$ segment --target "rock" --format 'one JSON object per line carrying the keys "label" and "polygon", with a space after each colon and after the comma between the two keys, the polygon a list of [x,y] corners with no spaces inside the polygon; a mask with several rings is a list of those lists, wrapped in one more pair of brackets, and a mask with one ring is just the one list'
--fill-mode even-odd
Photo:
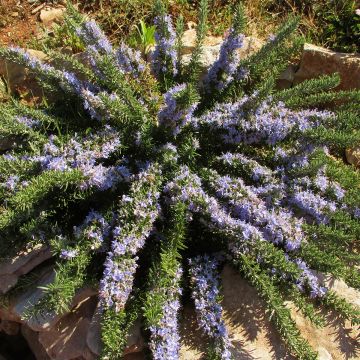
{"label": "rock", "polygon": [[36,14],[38,12],[43,8],[45,7],[45,3],[41,4],[34,8],[31,12],[32,15]]}
{"label": "rock", "polygon": [[67,360],[76,358],[90,360],[94,360],[97,358],[89,352],[87,345],[87,333],[96,305],[97,298],[94,296],[87,298],[78,304],[71,312],[64,316],[50,329],[39,333],[39,342],[43,347],[50,358],[56,360]]}
{"label": "rock", "polygon": [[28,325],[32,330],[36,331],[40,331],[47,327],[49,327],[51,322],[55,317],[55,314],[46,314],[46,316],[22,320],[26,311],[39,301],[44,295],[43,290],[39,289],[39,286],[43,287],[48,285],[53,281],[55,277],[55,271],[50,267],[44,269],[42,274],[34,288],[30,289],[11,300],[11,303],[8,309],[8,313],[17,318],[19,322],[22,322]]}
{"label": "rock", "polygon": [[101,316],[100,305],[98,304],[93,315],[89,328],[86,339],[87,345],[91,352],[96,355],[99,356],[101,352],[102,348],[101,335],[101,326],[100,322],[101,320]]}
{"label": "rock", "polygon": [[357,307],[360,307],[360,291],[350,287],[343,280],[339,279],[337,279],[332,276],[327,275],[325,278],[324,282],[327,287],[341,297],[345,299],[349,303]]}
{"label": "rock", "polygon": [[143,337],[141,333],[141,323],[140,319],[137,319],[129,330],[129,335],[127,341],[127,345],[125,349],[124,350],[124,355],[126,355],[141,352],[143,351],[145,346],[145,342]]}
{"label": "rock", "polygon": [[348,162],[349,163],[357,167],[360,167],[360,146],[358,147],[357,147],[349,149],[346,150],[346,158]]}
{"label": "rock", "polygon": [[193,21],[188,21],[186,25],[188,30],[195,29],[196,27],[196,23]]}
{"label": "rock", "polygon": [[287,89],[291,87],[294,81],[296,71],[297,67],[296,65],[291,64],[282,72],[284,73],[280,74],[279,78],[276,85],[279,90]]}
{"label": "rock", "polygon": [[[194,28],[189,28],[189,30],[186,30],[183,35],[182,40],[183,45],[182,54],[189,54],[194,50],[196,42],[196,29]],[[204,41],[204,47],[208,47],[220,45],[222,43],[223,39],[222,37],[208,36],[207,36]]]}
{"label": "rock", "polygon": [[12,12],[11,15],[13,17],[18,17],[19,16],[19,12]]}
{"label": "rock", "polygon": [[338,88],[342,90],[355,89],[360,89],[360,54],[352,54],[335,52],[321,47],[310,44],[305,44],[300,63],[299,70],[296,72],[294,82],[296,84],[308,79],[319,77],[321,75],[326,75],[338,72],[341,78],[341,83]]}
{"label": "rock", "polygon": [[[231,350],[233,359],[244,360],[248,360],[253,359],[262,360],[279,359],[285,360],[295,359],[286,352],[285,347],[277,332],[268,320],[263,301],[258,296],[256,290],[245,281],[234,269],[229,266],[225,266],[222,276],[224,320],[233,346]],[[183,319],[181,326],[181,332],[183,341],[181,349],[181,359],[184,360],[188,359],[199,360],[204,358],[206,347],[206,342],[196,323],[196,317],[194,311],[189,308],[185,308]]]}
{"label": "rock", "polygon": [[[220,49],[220,45],[216,45],[218,46],[204,47],[200,58],[200,62],[202,66],[202,71],[205,72],[215,61],[218,57]],[[187,54],[184,54],[181,59],[182,59],[183,64],[187,65],[190,61],[191,57],[191,53]]]}
{"label": "rock", "polygon": [[263,41],[257,38],[253,37],[245,37],[244,39],[243,46],[238,51],[239,54],[241,59],[245,58],[257,52],[264,45]]}
{"label": "rock", "polygon": [[[221,44],[224,38],[220,37],[209,36],[205,38],[203,50],[200,59],[202,66],[202,71],[205,72],[218,58],[220,52]],[[182,54],[182,61],[184,64],[188,64],[191,58],[191,54],[195,47],[196,33],[194,29],[185,31],[183,39],[184,47]],[[254,53],[260,49],[263,43],[258,39],[251,37],[246,37],[244,40],[244,44],[242,48],[237,51],[241,60]]]}
{"label": "rock", "polygon": [[138,353],[133,353],[125,355],[124,355],[122,359],[125,360],[146,360],[147,358],[144,352],[136,352]]}
{"label": "rock", "polygon": [[22,275],[26,274],[40,264],[51,257],[51,252],[49,247],[45,245],[39,244],[34,247],[34,248],[26,250],[20,252],[13,258],[5,260],[0,263],[0,293],[4,293],[6,292],[17,283],[18,278]]}
{"label": "rock", "polygon": [[0,320],[0,331],[4,332],[8,335],[13,336],[18,334],[20,327],[19,323],[13,321],[5,320]]}
{"label": "rock", "polygon": [[321,347],[320,346],[317,350],[318,352],[319,360],[333,360],[333,358],[330,354],[325,348]]}
{"label": "rock", "polygon": [[51,8],[49,9],[45,9],[41,10],[40,15],[40,21],[46,25],[46,26],[50,25],[54,22],[58,22],[62,20],[66,11],[66,9],[62,8]]}
{"label": "rock", "polygon": [[[256,51],[260,49],[263,44],[262,40],[252,37],[245,37],[244,44],[242,48],[238,50],[241,58],[243,58]],[[182,55],[191,54],[195,47],[196,43],[196,28],[188,28],[190,29],[185,31],[182,38],[183,46]],[[204,51],[208,48],[215,47],[218,52],[223,41],[223,37],[209,35],[205,37],[204,44]]]}
{"label": "rock", "polygon": [[[28,318],[24,318],[24,316],[29,310],[35,304],[44,296],[44,292],[40,287],[48,286],[54,279],[55,273],[51,265],[40,269],[37,274],[38,279],[34,286],[20,294],[10,297],[7,304],[4,306],[0,307],[0,319],[14,321],[24,324],[34,331],[45,331],[49,329],[67,314],[56,314],[53,312],[49,312],[40,316]],[[96,293],[95,289],[89,287],[85,287],[78,290],[73,299],[70,309],[74,308],[78,304],[91,297],[93,297]]]}
{"label": "rock", "polygon": [[[256,290],[231,267],[227,264],[222,273],[223,299],[224,319],[233,346],[231,350],[233,358],[239,360],[249,360],[253,359],[262,360],[296,360],[293,356],[287,352],[285,346],[273,324],[269,320],[269,314],[265,312],[264,303],[257,294]],[[293,317],[302,335],[310,344],[313,348],[319,350],[319,358],[324,360],[337,359],[358,359],[356,348],[357,344],[355,327],[352,328],[347,321],[344,325],[334,317],[329,317],[327,325],[323,328],[316,328],[296,310],[292,303],[285,303],[290,309]],[[181,360],[191,359],[195,360],[204,358],[206,347],[206,342],[198,328],[193,309],[186,306],[184,310],[181,326],[182,343],[180,355]],[[344,291],[340,285],[333,282],[333,291]],[[345,297],[348,299],[348,288]]]}
{"label": "rock", "polygon": [[[11,94],[21,94],[25,100],[29,101],[35,98],[41,99],[43,95],[42,89],[36,81],[34,76],[28,74],[28,70],[22,65],[17,64],[6,60],[0,56],[0,74],[5,80],[8,85],[8,89]],[[32,56],[40,60],[45,62],[49,60],[46,54],[41,51],[29,49],[25,50]]]}
{"label": "rock", "polygon": [[4,100],[7,100],[9,97],[7,89],[7,85],[4,79],[0,76],[0,102]]}
{"label": "rock", "polygon": [[43,360],[49,360],[51,359],[42,345],[39,341],[39,332],[34,331],[29,328],[25,324],[21,325],[21,332],[26,341],[27,341],[28,345],[36,359]]}

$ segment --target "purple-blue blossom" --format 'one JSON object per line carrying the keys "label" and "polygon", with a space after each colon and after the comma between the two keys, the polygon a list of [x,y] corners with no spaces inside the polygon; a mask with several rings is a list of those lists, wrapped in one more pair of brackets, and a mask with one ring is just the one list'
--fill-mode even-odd
{"label": "purple-blue blossom", "polygon": [[109,41],[105,35],[94,20],[89,21],[85,22],[78,28],[76,30],[77,35],[80,37],[87,46],[94,46],[96,50],[102,53],[109,54],[113,52],[112,47]]}
{"label": "purple-blue blossom", "polygon": [[314,272],[310,270],[306,263],[300,259],[295,259],[294,262],[302,272],[300,277],[296,280],[296,285],[301,292],[304,292],[308,286],[310,293],[310,298],[322,297],[326,294],[328,289],[320,284],[319,279],[315,276]]}
{"label": "purple-blue blossom", "polygon": [[133,50],[129,47],[122,41],[120,45],[116,52],[116,57],[117,63],[121,71],[125,73],[130,73],[136,78],[140,76],[140,74],[144,72],[146,67],[145,62],[142,60],[140,51]]}
{"label": "purple-blue blossom", "polygon": [[159,111],[158,116],[159,124],[160,124],[171,129],[174,135],[178,135],[183,127],[188,124],[192,122],[193,113],[198,103],[194,103],[184,108],[180,103],[179,105],[178,99],[186,90],[186,84],[181,84],[175,86],[170,89],[164,94],[164,98],[165,104],[163,108]]}
{"label": "purple-blue blossom", "polygon": [[151,59],[152,63],[151,66],[154,73],[157,77],[168,75],[174,76],[178,73],[177,64],[177,53],[175,48],[176,36],[172,23],[171,17],[168,15],[160,15],[155,18],[154,22],[156,26],[155,37],[156,45],[155,49],[151,55]]}
{"label": "purple-blue blossom", "polygon": [[15,175],[12,175],[7,178],[7,179],[3,184],[3,186],[7,189],[11,191],[14,191],[16,188],[20,179],[19,176]]}
{"label": "purple-blue blossom", "polygon": [[360,208],[357,207],[355,208],[353,213],[355,218],[360,219]]}
{"label": "purple-blue blossom", "polygon": [[295,189],[293,197],[290,199],[290,203],[295,205],[305,213],[311,216],[319,223],[328,223],[328,219],[327,212],[334,212],[337,208],[335,203],[324,198],[319,195],[315,194],[309,190],[303,191]]}
{"label": "purple-blue blossom", "polygon": [[[223,42],[221,46],[219,57],[210,68],[204,81],[205,88],[210,91],[212,87],[220,91],[224,89],[228,85],[229,85],[234,78],[239,78],[237,72],[240,59],[238,51],[243,45],[245,35],[236,33],[234,29],[230,29],[229,34]],[[246,74],[242,74],[242,76]]]}
{"label": "purple-blue blossom", "polygon": [[78,255],[78,250],[74,249],[62,249],[60,253],[60,258],[67,260],[70,260],[74,258]]}
{"label": "purple-blue blossom", "polygon": [[292,251],[299,248],[304,238],[302,230],[302,221],[295,218],[291,212],[279,206],[277,210],[272,209],[268,209],[266,202],[257,196],[250,187],[246,186],[241,179],[234,179],[227,176],[220,177],[214,173],[214,179],[210,185],[216,190],[216,194],[220,197],[228,200],[230,212],[234,217],[251,224],[257,228],[265,239],[275,244],[284,244],[287,251]]}
{"label": "purple-blue blossom", "polygon": [[198,126],[205,125],[215,130],[223,130],[222,138],[225,143],[234,144],[242,143],[246,144],[261,143],[263,142],[270,145],[274,145],[288,137],[295,132],[303,132],[307,130],[318,126],[325,121],[334,117],[333,113],[325,111],[313,110],[306,110],[296,111],[286,108],[284,104],[280,102],[273,104],[270,99],[262,102],[253,114],[247,117],[244,105],[250,100],[257,97],[255,92],[251,97],[245,96],[236,103],[217,104],[213,110],[197,119]]}
{"label": "purple-blue blossom", "polygon": [[99,212],[92,210],[91,209],[81,225],[74,227],[74,234],[77,239],[85,239],[89,242],[91,250],[98,250],[103,244],[104,240],[108,238],[110,234],[110,230],[111,226]]}
{"label": "purple-blue blossom", "polygon": [[165,301],[162,305],[162,315],[157,324],[154,324],[149,327],[150,333],[150,344],[149,344],[154,360],[165,360],[163,359],[175,360],[179,360],[180,340],[178,318],[178,314],[180,307],[180,299],[181,291],[179,284],[182,274],[182,269],[178,268],[173,279],[166,289],[162,289],[164,292],[164,297]]}
{"label": "purple-blue blossom", "polygon": [[231,345],[226,327],[222,318],[222,308],[220,302],[219,280],[218,267],[219,265],[215,258],[205,255],[199,256],[189,260],[192,291],[192,297],[194,300],[198,323],[203,332],[212,340],[215,352],[223,360],[231,360],[231,355],[230,350]]}
{"label": "purple-blue blossom", "polygon": [[109,158],[121,145],[118,133],[109,126],[105,126],[104,130],[81,139],[77,137],[73,138],[61,148],[56,144],[57,140],[55,136],[49,136],[49,142],[44,145],[42,154],[31,159],[40,163],[44,171],[50,170],[61,171],[69,171],[72,169],[78,169],[84,174],[85,179],[80,186],[83,190],[91,187],[95,187],[103,191],[111,188],[121,181],[129,181],[130,173],[126,166],[122,164],[104,166],[100,161]]}
{"label": "purple-blue blossom", "polygon": [[29,128],[35,128],[39,126],[40,125],[40,121],[38,120],[32,119],[28,117],[22,116],[15,116],[14,119],[19,123],[24,125]]}
{"label": "purple-blue blossom", "polygon": [[[150,165],[147,169],[138,174],[132,184],[133,197],[126,195],[123,196],[120,204],[120,210],[114,224],[112,232],[111,250],[108,252],[105,264],[105,268],[101,282],[100,293],[102,303],[109,307],[114,307],[117,312],[124,307],[132,288],[133,280],[137,266],[137,253],[144,245],[145,241],[150,235],[160,210],[158,203],[159,193],[156,186],[156,180],[159,175],[159,171],[155,165]],[[145,187],[149,190],[144,191]]]}

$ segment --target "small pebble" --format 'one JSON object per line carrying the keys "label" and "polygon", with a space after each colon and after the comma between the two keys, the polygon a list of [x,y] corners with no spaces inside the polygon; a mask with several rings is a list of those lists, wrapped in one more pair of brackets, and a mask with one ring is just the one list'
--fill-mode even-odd
{"label": "small pebble", "polygon": [[35,15],[33,14],[35,14],[42,9],[45,5],[46,4],[40,4],[40,5],[34,8],[31,12],[31,14]]}

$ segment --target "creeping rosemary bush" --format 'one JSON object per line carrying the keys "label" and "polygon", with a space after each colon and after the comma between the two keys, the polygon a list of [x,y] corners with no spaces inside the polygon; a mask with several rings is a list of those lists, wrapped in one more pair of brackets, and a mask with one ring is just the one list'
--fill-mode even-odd
{"label": "creeping rosemary bush", "polygon": [[[188,64],[180,62],[182,22],[173,23],[161,1],[156,2],[156,45],[149,64],[123,42],[115,49],[94,22],[85,20],[72,9],[73,30],[86,48],[86,63],[80,63],[74,58],[56,54],[65,66],[57,68],[40,62],[19,48],[1,48],[0,55],[12,61],[26,65],[57,103],[35,109],[14,100],[0,106],[0,136],[12,139],[19,145],[1,155],[0,257],[4,258],[30,244],[50,244],[56,259],[54,282],[44,288],[44,296],[28,310],[28,316],[39,316],[50,311],[67,312],[77,290],[87,284],[98,286],[102,317],[103,359],[120,359],[126,340],[126,332],[137,317],[142,317],[153,359],[177,359],[179,355],[178,321],[184,300],[192,299],[200,328],[209,341],[208,358],[231,359],[231,344],[221,316],[219,271],[225,262],[236,268],[256,289],[265,302],[274,323],[291,353],[300,359],[315,359],[318,355],[301,336],[283,300],[289,299],[315,324],[321,326],[325,320],[316,310],[318,306],[335,311],[340,317],[359,323],[359,311],[322,284],[316,271],[331,274],[355,288],[360,288],[360,277],[355,266],[359,264],[360,212],[360,173],[340,161],[342,150],[360,140],[360,91],[334,92],[339,80],[337,75],[306,81],[292,88],[280,91],[276,89],[276,80],[290,58],[300,50],[303,42],[296,36],[297,18],[290,18],[258,53],[240,61],[236,51],[243,46],[245,19],[240,5],[236,8],[232,27],[222,45],[218,59],[204,75],[200,64],[202,45],[207,29],[207,0],[201,0],[196,47]],[[332,104],[332,111],[325,110],[326,104]]]}

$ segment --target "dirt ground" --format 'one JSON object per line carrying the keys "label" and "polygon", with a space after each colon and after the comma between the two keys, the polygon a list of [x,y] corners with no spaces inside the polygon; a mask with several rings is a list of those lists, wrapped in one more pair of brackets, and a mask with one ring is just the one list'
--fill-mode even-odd
{"label": "dirt ground", "polygon": [[38,16],[39,18],[39,12],[32,14],[32,12],[41,2],[36,0],[32,3],[27,0],[0,0],[0,46],[9,45],[17,45],[22,46],[28,43],[35,38],[37,32],[39,27]]}

